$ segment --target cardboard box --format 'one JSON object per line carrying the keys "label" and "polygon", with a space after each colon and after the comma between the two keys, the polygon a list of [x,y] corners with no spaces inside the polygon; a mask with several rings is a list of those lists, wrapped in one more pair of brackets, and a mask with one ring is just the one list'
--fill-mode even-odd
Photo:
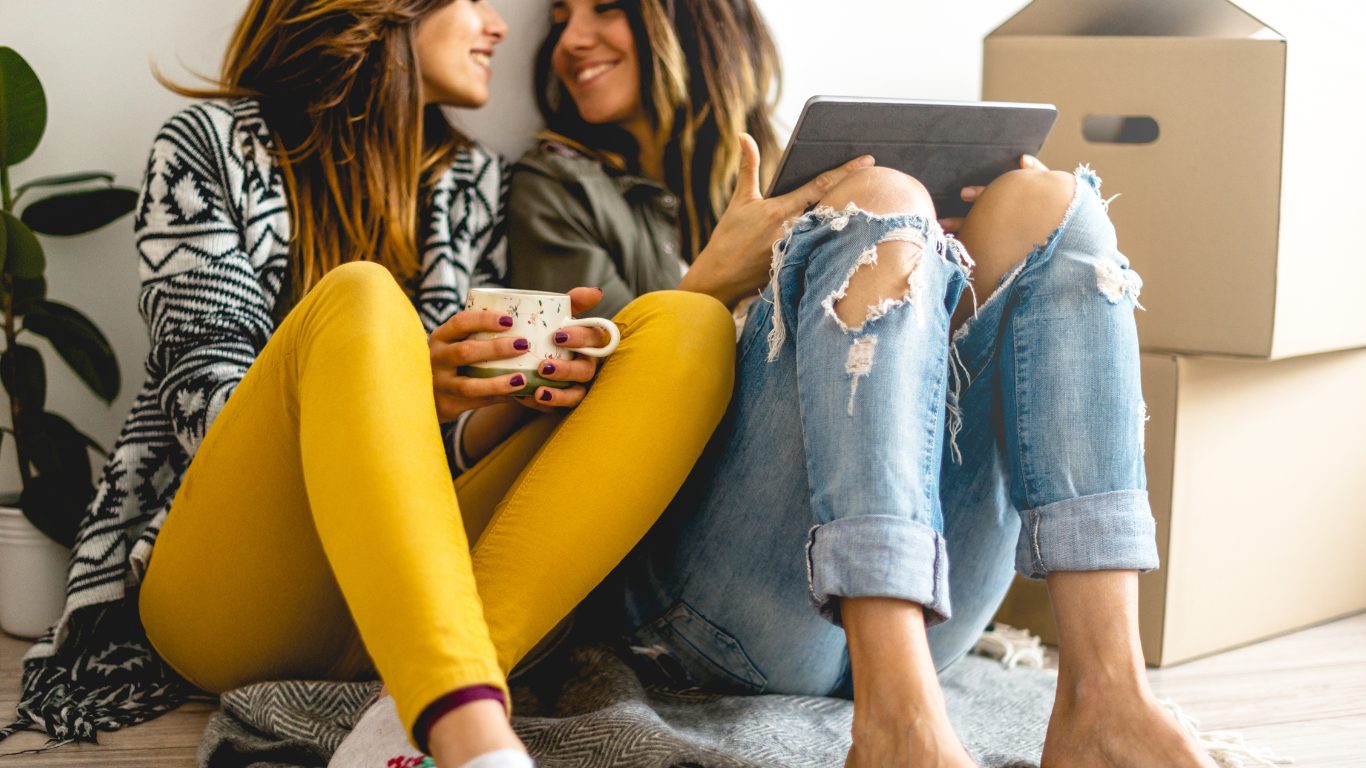
{"label": "cardboard box", "polygon": [[[1162,567],[1141,577],[1141,623],[1145,657],[1152,666],[1169,665],[1366,609],[1366,366],[1366,350],[1353,350],[1272,362],[1153,354],[1143,354],[1143,387],[1150,414],[1145,443],[1149,487]],[[1043,582],[1018,580],[996,617],[1007,624],[1028,627],[1053,644],[1057,640]]]}
{"label": "cardboard box", "polygon": [[[1111,208],[1121,247],[1145,281],[1138,327],[1144,350],[1237,355],[1271,359],[1366,346],[1366,303],[1351,296],[1366,287],[1366,241],[1355,227],[1366,207],[1366,145],[1360,135],[1366,120],[1366,56],[1360,45],[1361,28],[1337,3],[1242,2],[1278,26],[1274,29],[1226,0],[1036,0],[986,37],[982,97],[992,100],[1052,102],[1060,108],[1059,120],[1040,157],[1052,167],[1066,170],[1089,161],[1105,181],[1105,194],[1123,193]],[[1333,295],[1324,289],[1341,285],[1353,294]]]}

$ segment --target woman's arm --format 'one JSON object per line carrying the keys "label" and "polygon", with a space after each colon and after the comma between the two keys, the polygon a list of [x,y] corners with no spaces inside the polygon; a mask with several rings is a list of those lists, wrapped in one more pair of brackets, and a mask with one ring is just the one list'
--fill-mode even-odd
{"label": "woman's arm", "polygon": [[530,422],[536,415],[536,411],[515,403],[504,403],[485,407],[469,412],[459,433],[460,437],[457,459],[457,469],[462,472],[470,468],[521,427]]}
{"label": "woman's arm", "polygon": [[193,456],[209,427],[270,336],[274,326],[258,275],[244,247],[244,232],[227,179],[243,176],[240,164],[230,168],[236,148],[220,146],[219,136],[233,134],[234,112],[222,104],[194,105],[170,119],[155,138],[134,222],[142,283],[139,309],[150,331],[149,375],[160,383],[157,398],[186,453]]}
{"label": "woman's arm", "polygon": [[734,194],[705,247],[679,285],[680,289],[712,295],[732,310],[740,299],[753,294],[768,281],[773,244],[783,236],[782,224],[814,205],[847,174],[874,164],[872,156],[862,156],[824,173],[796,190],[781,196],[765,199],[760,190],[759,174],[760,160],[758,147],[751,136],[742,133],[740,166]]}

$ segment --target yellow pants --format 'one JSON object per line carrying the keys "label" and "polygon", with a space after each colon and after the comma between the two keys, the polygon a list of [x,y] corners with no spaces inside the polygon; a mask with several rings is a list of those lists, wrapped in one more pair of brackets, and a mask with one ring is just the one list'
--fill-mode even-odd
{"label": "yellow pants", "polygon": [[724,412],[733,381],[734,328],[720,303],[698,294],[663,292],[640,297],[617,316],[623,339],[580,406],[566,417],[539,416],[452,484],[440,441],[426,336],[414,309],[388,272],[372,263],[337,267],[287,316],[218,415],[188,469],[157,541],[140,594],[140,617],[157,652],[186,679],[212,693],[271,679],[353,679],[378,673],[392,691],[407,732],[425,707],[450,690],[481,684],[506,689],[506,675],[633,547],[672,499]]}

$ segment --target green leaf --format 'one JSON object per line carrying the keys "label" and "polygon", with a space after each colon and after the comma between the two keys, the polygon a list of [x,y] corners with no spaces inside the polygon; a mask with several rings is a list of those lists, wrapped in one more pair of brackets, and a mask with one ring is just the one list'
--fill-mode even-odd
{"label": "green leaf", "polygon": [[30,66],[19,54],[9,47],[0,46],[0,165],[13,166],[30,156],[39,144],[45,128],[47,117],[46,101],[40,81]]}
{"label": "green leaf", "polygon": [[11,288],[13,307],[13,313],[17,316],[23,316],[38,302],[46,298],[46,282],[42,276],[32,279],[13,278]]}
{"label": "green leaf", "polygon": [[81,485],[78,478],[58,476],[31,478],[20,495],[20,508],[33,525],[52,540],[68,548],[74,547],[79,528],[94,493],[93,484]]}
{"label": "green leaf", "polygon": [[33,473],[25,487],[20,502],[25,515],[45,534],[68,547],[73,544],[81,521],[94,494],[89,451],[98,445],[61,416],[50,412],[40,412],[36,417],[26,419],[22,434],[26,457]]}
{"label": "green leaf", "polygon": [[116,358],[106,338],[92,322],[77,310],[67,305],[48,300],[34,301],[24,317],[24,328],[49,340],[59,355],[94,393],[108,404],[117,396],[120,388],[120,374]]}
{"label": "green leaf", "polygon": [[115,175],[102,171],[94,171],[43,177],[31,180],[20,185],[16,189],[14,195],[16,199],[32,188],[62,186],[93,181],[102,181],[112,184]]}
{"label": "green leaf", "polygon": [[133,210],[137,200],[137,191],[129,188],[117,187],[108,187],[56,194],[39,200],[27,206],[22,213],[22,221],[35,231],[42,234],[59,236],[81,234],[103,227]]}
{"label": "green leaf", "polygon": [[46,385],[46,374],[44,361],[37,349],[26,345],[17,345],[0,354],[0,380],[6,392],[20,403],[23,412],[32,413],[42,412],[45,407]]}
{"label": "green leaf", "polygon": [[4,228],[6,232],[6,257],[4,263],[4,271],[17,278],[30,279],[41,278],[45,267],[45,258],[40,244],[30,229],[7,211],[0,210],[0,218],[5,219]]}
{"label": "green leaf", "polygon": [[25,418],[21,434],[25,447],[26,458],[35,475],[46,476],[63,475],[65,470],[80,470],[75,475],[90,481],[90,460],[88,451],[99,446],[63,417],[52,412],[38,411],[32,416]]}

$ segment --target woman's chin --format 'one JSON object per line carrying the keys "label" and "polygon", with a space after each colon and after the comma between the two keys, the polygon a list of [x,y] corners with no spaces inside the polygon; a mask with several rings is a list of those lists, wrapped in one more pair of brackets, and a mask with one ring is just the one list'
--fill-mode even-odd
{"label": "woman's chin", "polygon": [[467,90],[457,94],[450,94],[435,101],[443,106],[462,109],[479,109],[486,105],[490,97],[490,91],[486,89],[481,91]]}
{"label": "woman's chin", "polygon": [[619,123],[623,121],[617,117],[617,111],[595,108],[590,105],[586,110],[583,106],[576,105],[579,109],[580,118],[586,123],[597,126]]}

